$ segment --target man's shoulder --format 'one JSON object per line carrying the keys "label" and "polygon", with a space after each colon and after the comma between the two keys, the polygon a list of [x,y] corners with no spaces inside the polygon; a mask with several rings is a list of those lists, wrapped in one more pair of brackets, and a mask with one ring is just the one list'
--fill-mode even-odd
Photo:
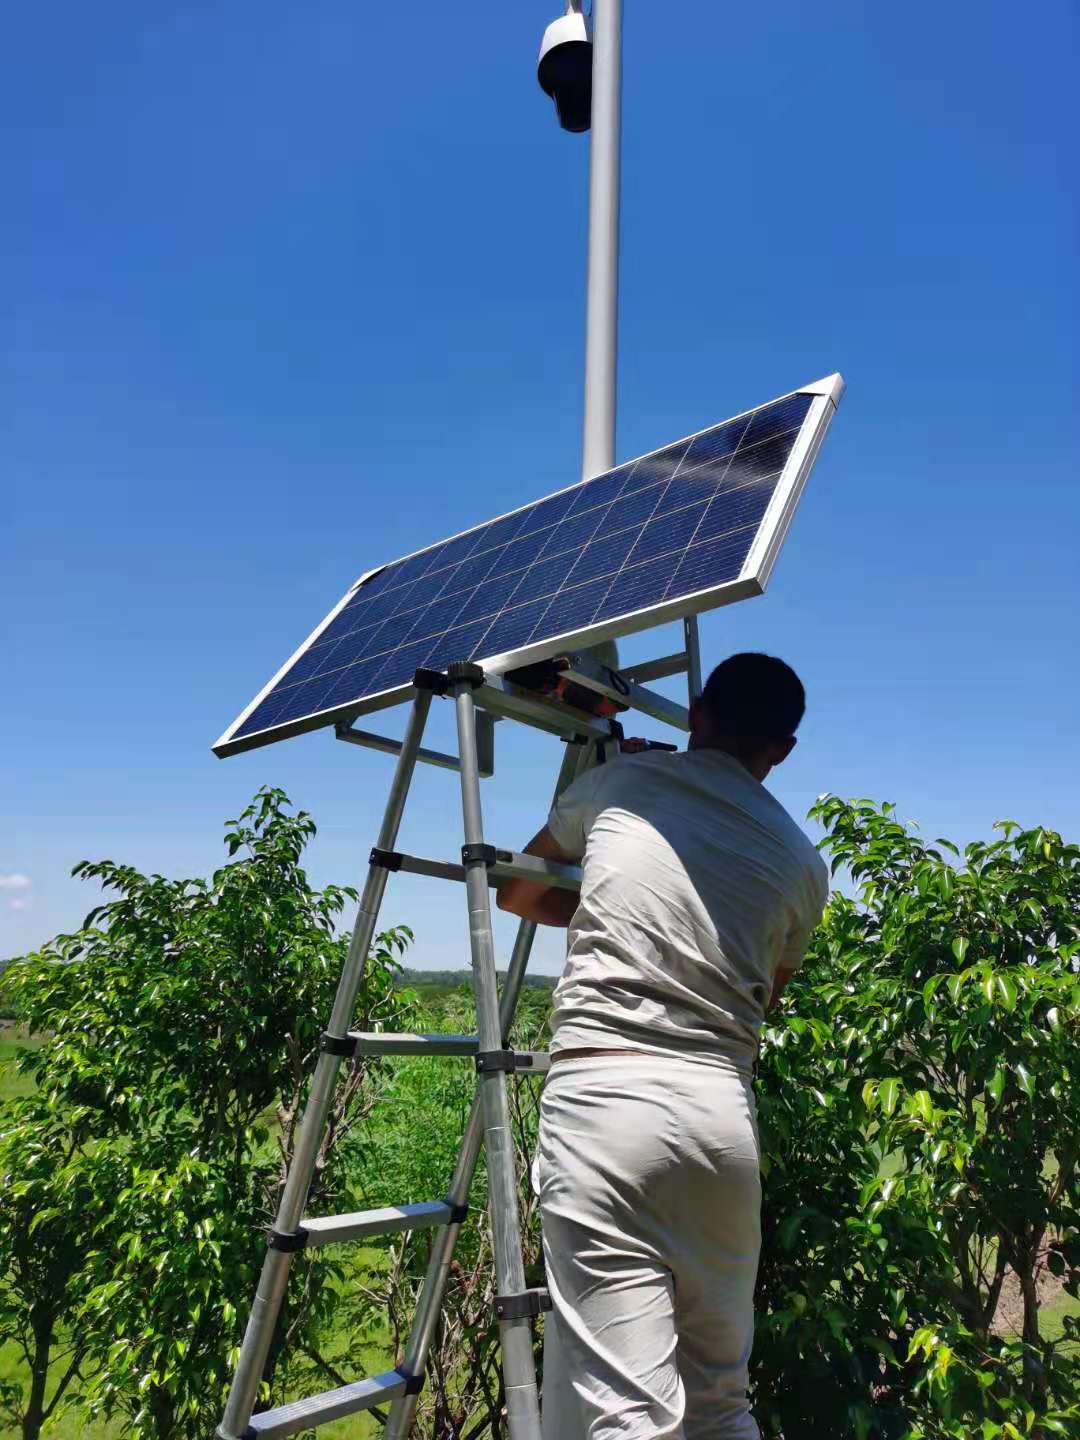
{"label": "man's shoulder", "polygon": [[819,890],[827,890],[828,880],[828,867],[814,843],[779,799],[762,785],[761,794],[766,797],[770,814],[777,832],[807,872]]}

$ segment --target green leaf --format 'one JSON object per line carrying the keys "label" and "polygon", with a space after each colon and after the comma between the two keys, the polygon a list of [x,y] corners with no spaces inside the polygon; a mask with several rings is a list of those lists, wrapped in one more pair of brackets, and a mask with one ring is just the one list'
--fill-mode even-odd
{"label": "green leaf", "polygon": [[997,989],[1001,1005],[1010,1012],[1015,1008],[1017,996],[1017,987],[1012,978],[1004,974],[997,974],[996,979]]}
{"label": "green leaf", "polygon": [[901,1088],[899,1079],[889,1078],[881,1082],[878,1091],[878,1099],[885,1114],[891,1116],[896,1110]]}
{"label": "green leaf", "polygon": [[970,942],[966,937],[960,937],[952,941],[951,948],[953,954],[959,964],[963,964]]}
{"label": "green leaf", "polygon": [[929,1122],[932,1118],[934,1109],[932,1099],[928,1091],[920,1089],[913,1098],[916,1111],[923,1120]]}
{"label": "green leaf", "polygon": [[1005,1086],[1005,1070],[1003,1066],[998,1066],[985,1088],[996,1105],[1000,1100]]}
{"label": "green leaf", "polygon": [[1034,1090],[1034,1080],[1031,1074],[1022,1063],[1017,1063],[1014,1068],[1018,1083],[1021,1089],[1029,1098],[1032,1097]]}

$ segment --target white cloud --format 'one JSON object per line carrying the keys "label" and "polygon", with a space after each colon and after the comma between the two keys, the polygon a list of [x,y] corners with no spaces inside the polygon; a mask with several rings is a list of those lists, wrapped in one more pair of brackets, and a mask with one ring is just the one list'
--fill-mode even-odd
{"label": "white cloud", "polygon": [[30,877],[24,874],[18,873],[12,873],[8,874],[0,874],[0,889],[11,889],[16,890],[28,888],[32,883]]}
{"label": "white cloud", "polygon": [[8,903],[10,909],[14,911],[20,911],[26,909],[28,905],[28,900],[20,898],[11,898]]}

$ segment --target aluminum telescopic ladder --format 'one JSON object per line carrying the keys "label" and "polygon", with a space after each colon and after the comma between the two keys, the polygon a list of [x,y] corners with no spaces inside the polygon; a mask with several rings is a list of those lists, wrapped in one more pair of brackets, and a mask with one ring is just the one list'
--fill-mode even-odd
{"label": "aluminum telescopic ladder", "polygon": [[[397,753],[395,772],[344,965],[268,1246],[221,1425],[218,1440],[275,1440],[390,1403],[385,1440],[405,1440],[410,1431],[481,1146],[486,1155],[507,1423],[511,1440],[542,1440],[533,1350],[532,1319],[549,1305],[545,1291],[525,1287],[507,1076],[514,1072],[543,1074],[548,1056],[510,1051],[507,1041],[537,927],[528,920],[520,924],[500,998],[488,891],[500,881],[517,876],[572,890],[580,886],[580,869],[493,847],[484,840],[478,738],[484,716],[515,719],[569,741],[555,795],[579,773],[597,748],[619,740],[619,723],[526,690],[465,662],[441,672],[419,670],[404,739],[398,743],[339,726],[338,738]],[[477,1070],[477,1089],[447,1195],[444,1199],[321,1218],[303,1215],[341,1062],[356,1056],[421,1055],[472,1056]],[[404,1359],[399,1367],[319,1394],[253,1414],[294,1256],[300,1250],[422,1227],[437,1231]],[[477,1035],[471,1036],[360,1033],[349,1028],[389,876],[398,871],[464,882],[467,893]],[[453,768],[460,774],[464,840],[460,864],[401,854],[394,848],[417,761]],[[682,730],[688,729],[686,709],[646,688],[643,681],[688,671],[692,695],[699,684],[696,626],[688,621],[686,652],[616,673],[582,654],[558,662],[574,683]],[[456,709],[458,757],[422,749],[421,742],[434,696],[452,696]]]}

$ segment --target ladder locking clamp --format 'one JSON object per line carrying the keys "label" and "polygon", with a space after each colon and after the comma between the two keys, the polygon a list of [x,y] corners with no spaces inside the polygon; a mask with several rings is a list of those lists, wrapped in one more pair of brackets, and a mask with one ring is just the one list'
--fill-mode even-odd
{"label": "ladder locking clamp", "polygon": [[369,856],[369,864],[393,872],[399,871],[402,867],[404,857],[401,852],[373,847]]}
{"label": "ladder locking clamp", "polygon": [[439,696],[444,696],[448,693],[449,687],[448,677],[443,673],[439,671],[422,667],[415,672],[413,680],[413,687],[419,691],[426,691]]}
{"label": "ladder locking clamp", "polygon": [[292,1253],[304,1249],[308,1241],[308,1231],[302,1227],[298,1227],[297,1231],[292,1233],[282,1232],[272,1228],[269,1232],[267,1240],[269,1248],[285,1253]]}
{"label": "ladder locking clamp", "polygon": [[475,1057],[475,1067],[477,1072],[484,1073],[503,1072],[512,1073],[520,1069],[532,1069],[535,1060],[531,1053],[522,1053],[507,1049],[478,1052]]}
{"label": "ladder locking clamp", "polygon": [[409,1396],[419,1394],[423,1389],[425,1382],[425,1376],[423,1372],[415,1375],[410,1375],[399,1368],[398,1373],[402,1375],[406,1382],[404,1395]]}
{"label": "ladder locking clamp", "polygon": [[511,1320],[537,1317],[540,1313],[552,1310],[552,1304],[549,1293],[546,1289],[536,1288],[512,1295],[495,1295],[493,1303],[498,1320]]}
{"label": "ladder locking clamp", "polygon": [[467,867],[476,864],[490,866],[500,862],[505,863],[511,863],[513,859],[513,852],[499,849],[489,844],[483,843],[467,843],[462,846],[461,851],[462,864]]}
{"label": "ladder locking clamp", "polygon": [[469,1209],[468,1203],[456,1205],[447,1196],[446,1203],[450,1209],[450,1213],[447,1225],[459,1225],[465,1222],[467,1218]]}
{"label": "ladder locking clamp", "polygon": [[357,1049],[357,1040],[351,1036],[337,1037],[323,1031],[320,1041],[320,1048],[321,1052],[341,1057],[350,1058],[355,1057]]}

